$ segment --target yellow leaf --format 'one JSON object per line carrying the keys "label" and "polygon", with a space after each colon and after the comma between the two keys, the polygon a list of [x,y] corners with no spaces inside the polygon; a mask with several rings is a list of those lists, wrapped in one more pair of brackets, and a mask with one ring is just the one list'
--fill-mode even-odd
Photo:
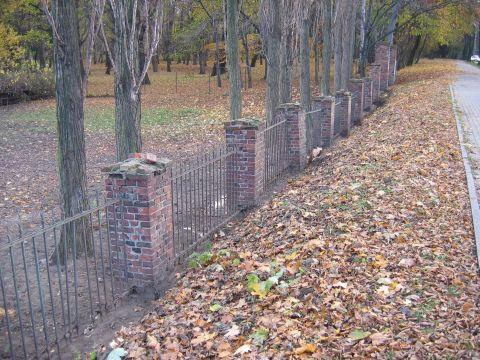
{"label": "yellow leaf", "polygon": [[314,353],[317,349],[315,345],[313,344],[306,344],[294,350],[296,355],[306,354],[306,353],[310,354]]}

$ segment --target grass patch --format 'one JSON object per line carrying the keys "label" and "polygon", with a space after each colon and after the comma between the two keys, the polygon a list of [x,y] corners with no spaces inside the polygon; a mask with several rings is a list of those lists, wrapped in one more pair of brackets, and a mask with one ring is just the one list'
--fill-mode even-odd
{"label": "grass patch", "polygon": [[[161,108],[151,108],[142,110],[142,127],[152,127],[162,125],[175,125],[190,119],[197,118],[203,112],[196,109],[178,109],[174,110]],[[40,125],[55,129],[56,123],[56,111],[55,107],[45,107],[32,111],[20,111],[11,115],[11,119],[23,126],[29,125],[35,126]],[[92,107],[85,109],[85,128],[89,131],[97,131],[101,130],[114,131],[115,112],[113,107]]]}

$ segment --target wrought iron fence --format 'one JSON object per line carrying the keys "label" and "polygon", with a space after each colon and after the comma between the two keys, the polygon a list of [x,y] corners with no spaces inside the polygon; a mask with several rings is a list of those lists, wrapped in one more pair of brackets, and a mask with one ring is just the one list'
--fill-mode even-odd
{"label": "wrought iron fence", "polygon": [[207,153],[195,157],[188,161],[173,165],[171,180],[173,220],[174,257],[177,262],[190,254],[198,243],[210,235],[239,212],[237,193],[234,185],[235,181],[236,153],[235,149],[226,149],[224,145]]}
{"label": "wrought iron fence", "polygon": [[264,183],[264,189],[265,189],[282,175],[288,167],[287,150],[287,124],[285,120],[271,124],[267,123],[266,127],[263,131],[264,135],[265,156]]}
{"label": "wrought iron fence", "polygon": [[307,154],[310,154],[313,149],[321,147],[322,143],[322,136],[321,121],[322,109],[316,109],[305,113],[306,131],[306,146]]}
{"label": "wrought iron fence", "polygon": [[15,229],[10,229],[6,239],[0,243],[0,302],[4,311],[0,315],[0,357],[21,358],[60,358],[62,342],[80,333],[104,314],[124,292],[127,284],[115,280],[112,273],[111,246],[119,239],[112,239],[110,233],[120,233],[108,229],[107,219],[110,211],[117,212],[118,200],[105,201],[97,195],[90,208],[72,217],[55,221],[41,214],[38,229],[25,231],[20,220]]}

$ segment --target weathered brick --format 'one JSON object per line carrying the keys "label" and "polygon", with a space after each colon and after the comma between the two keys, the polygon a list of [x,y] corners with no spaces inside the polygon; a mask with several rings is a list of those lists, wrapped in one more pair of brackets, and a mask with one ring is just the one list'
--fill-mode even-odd
{"label": "weathered brick", "polygon": [[[344,137],[348,137],[350,133],[351,129],[351,104],[352,100],[351,97],[351,93],[347,91],[342,90],[335,93],[335,115],[336,129],[340,135]],[[335,134],[337,135],[337,131]]]}
{"label": "weathered brick", "polygon": [[384,91],[388,90],[390,73],[390,48],[388,44],[384,43],[376,44],[375,51],[375,63],[380,64],[381,69],[380,74],[380,91]]}
{"label": "weathered brick", "polygon": [[[114,276],[118,278],[131,278],[134,284],[139,287],[157,285],[159,280],[164,278],[165,274],[160,271],[165,268],[157,264],[156,272],[152,270],[156,264],[169,259],[172,255],[173,230],[171,202],[171,186],[169,166],[169,162],[165,161],[157,166],[144,167],[126,166],[122,169],[122,163],[114,165],[105,183],[108,188],[107,195],[109,199],[119,199],[119,204],[108,211],[108,227],[112,241],[112,263]],[[157,164],[152,156],[135,154],[135,159],[141,164]],[[126,255],[127,261],[126,272],[124,259]],[[167,251],[166,244],[170,246]]]}

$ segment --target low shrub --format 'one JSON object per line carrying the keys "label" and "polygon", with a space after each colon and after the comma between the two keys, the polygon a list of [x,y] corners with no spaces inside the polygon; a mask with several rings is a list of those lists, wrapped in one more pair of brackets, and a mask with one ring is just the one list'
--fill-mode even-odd
{"label": "low shrub", "polygon": [[51,70],[19,70],[4,73],[0,73],[0,98],[5,98],[13,100],[32,100],[51,97],[55,96],[55,83],[53,74]]}

